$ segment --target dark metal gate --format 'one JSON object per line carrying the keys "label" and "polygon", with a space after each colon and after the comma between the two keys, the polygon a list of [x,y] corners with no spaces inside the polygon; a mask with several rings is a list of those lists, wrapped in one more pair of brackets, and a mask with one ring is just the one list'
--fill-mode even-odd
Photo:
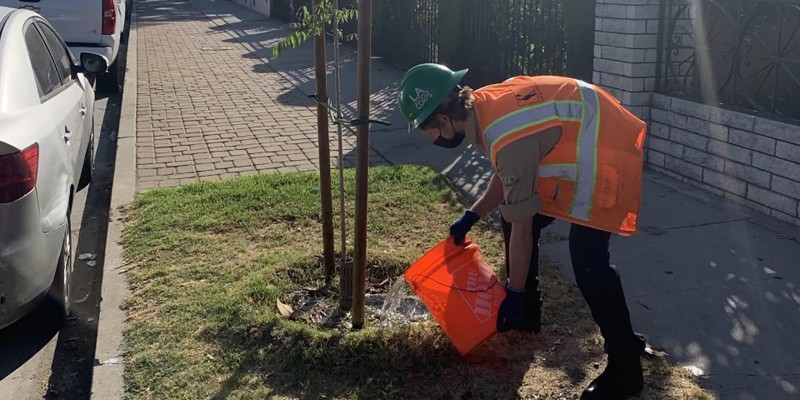
{"label": "dark metal gate", "polygon": [[414,65],[419,63],[436,61],[438,56],[438,26],[437,21],[439,9],[437,0],[383,0],[383,18],[379,21],[374,21],[374,26],[380,26],[380,31],[376,35],[373,42],[373,53],[387,61],[399,65]]}
{"label": "dark metal gate", "polygon": [[714,105],[721,105],[753,113],[761,113],[776,117],[800,120],[800,0],[664,0],[662,16],[663,34],[661,39],[659,91],[675,96],[683,97]]}
{"label": "dark metal gate", "polygon": [[459,67],[470,67],[468,82],[476,86],[498,82],[515,75],[554,74],[558,75],[566,73],[566,41],[561,16],[561,6],[559,0],[504,0],[500,1],[466,0],[462,4],[460,45],[455,64]]}
{"label": "dark metal gate", "polygon": [[[425,62],[438,62],[448,64],[452,69],[470,68],[466,83],[476,87],[501,81],[514,75],[568,75],[588,81],[592,80],[594,37],[594,0],[373,0],[373,54],[395,65],[406,67]],[[272,16],[291,20],[301,5],[310,3],[310,0],[274,0]],[[355,7],[356,0],[340,0],[340,4]],[[347,33],[355,27],[350,23],[343,27]]]}

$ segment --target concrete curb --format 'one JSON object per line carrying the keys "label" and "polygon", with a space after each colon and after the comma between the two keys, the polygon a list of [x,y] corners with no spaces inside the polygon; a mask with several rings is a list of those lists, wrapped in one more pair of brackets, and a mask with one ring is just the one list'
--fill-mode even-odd
{"label": "concrete curb", "polygon": [[102,286],[101,301],[95,357],[101,364],[94,366],[91,395],[91,399],[122,399],[124,392],[124,361],[121,356],[122,331],[127,315],[120,307],[122,302],[129,294],[129,287],[123,271],[119,270],[125,265],[122,255],[121,237],[124,224],[119,214],[120,207],[131,202],[136,192],[136,120],[137,98],[137,21],[136,2],[133,1],[126,59],[126,69],[120,116],[111,199]]}

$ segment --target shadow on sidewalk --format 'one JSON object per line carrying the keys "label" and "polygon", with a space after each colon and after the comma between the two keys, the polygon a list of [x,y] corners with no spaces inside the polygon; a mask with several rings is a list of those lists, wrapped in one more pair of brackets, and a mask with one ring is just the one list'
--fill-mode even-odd
{"label": "shadow on sidewalk", "polygon": [[[294,49],[287,50],[278,57],[273,57],[272,49],[293,31],[289,24],[265,17],[240,7],[226,7],[224,12],[218,11],[219,15],[215,15],[215,9],[204,10],[216,24],[211,30],[217,32],[229,32],[232,37],[223,42],[243,44],[247,51],[240,55],[244,58],[263,61],[254,67],[254,73],[278,74],[306,95],[315,94],[313,37]],[[372,64],[371,87],[371,117],[375,119],[392,120],[399,116],[396,103],[396,91],[398,82],[388,81],[380,73],[383,68],[395,68],[384,64],[374,57]],[[357,84],[355,42],[343,42],[340,48],[340,60],[343,113],[355,116],[355,105],[357,98],[356,88]],[[335,93],[334,68],[334,54],[332,40],[328,36],[326,49],[328,90],[329,97],[333,102]],[[292,99],[283,104],[297,105]],[[376,126],[374,130],[385,130],[386,128]],[[310,99],[308,104],[314,104]]]}
{"label": "shadow on sidewalk", "polygon": [[170,2],[147,0],[133,0],[136,2],[135,6],[140,10],[140,14],[137,20],[138,27],[141,28],[154,25],[174,23],[175,22],[187,21],[206,20],[205,16],[196,12],[186,10],[191,10],[191,0],[175,1]]}

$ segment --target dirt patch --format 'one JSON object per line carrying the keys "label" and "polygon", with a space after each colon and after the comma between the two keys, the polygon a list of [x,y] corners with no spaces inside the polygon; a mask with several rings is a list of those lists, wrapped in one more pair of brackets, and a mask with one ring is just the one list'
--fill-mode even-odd
{"label": "dirt patch", "polygon": [[[428,310],[418,297],[412,292],[409,286],[402,277],[379,280],[375,279],[368,280],[365,297],[365,309],[364,314],[366,324],[373,326],[388,327],[420,323],[430,317]],[[339,289],[335,287],[313,287],[307,286],[288,294],[288,303],[293,309],[290,318],[323,328],[344,331],[352,329],[351,312],[342,310],[339,306]]]}

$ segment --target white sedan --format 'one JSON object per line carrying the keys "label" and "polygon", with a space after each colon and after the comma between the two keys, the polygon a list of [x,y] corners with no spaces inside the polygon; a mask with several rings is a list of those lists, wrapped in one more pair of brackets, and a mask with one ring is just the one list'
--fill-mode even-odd
{"label": "white sedan", "polygon": [[[31,310],[48,292],[56,297],[67,315],[69,311],[69,291],[73,257],[70,230],[70,212],[74,193],[90,183],[92,174],[93,106],[95,95],[85,76],[84,68],[77,65],[68,48],[52,27],[39,15],[31,11],[0,7],[0,328],[10,325]],[[86,65],[95,65],[93,72],[104,71],[106,61],[97,55],[98,60]]]}

